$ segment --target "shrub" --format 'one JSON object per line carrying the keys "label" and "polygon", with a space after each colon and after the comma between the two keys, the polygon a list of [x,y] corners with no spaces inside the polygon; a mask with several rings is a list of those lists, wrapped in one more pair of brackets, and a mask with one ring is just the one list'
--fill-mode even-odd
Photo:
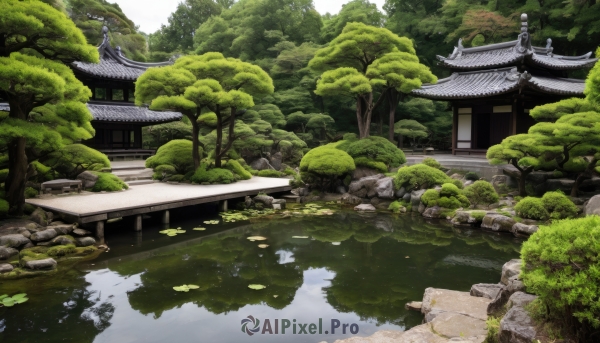
{"label": "shrub", "polygon": [[128,189],[128,185],[115,175],[110,173],[94,172],[99,177],[91,191],[94,192],[108,191],[109,192],[116,191],[120,191],[124,189]]}
{"label": "shrub", "polygon": [[471,217],[472,217],[479,222],[483,221],[483,219],[487,213],[488,212],[482,211],[474,211],[470,213]]}
{"label": "shrub", "polygon": [[475,181],[480,180],[480,176],[476,173],[474,172],[467,172],[464,176],[464,177],[466,180]]}
{"label": "shrub", "polygon": [[77,175],[86,170],[97,171],[110,167],[110,162],[105,154],[82,144],[71,144],[51,153],[49,156],[42,161],[44,165],[49,167],[58,174],[66,178],[74,179]]}
{"label": "shrub", "polygon": [[445,208],[451,209],[455,209],[461,207],[462,205],[460,201],[455,197],[441,197],[438,201],[438,206]]}
{"label": "shrub", "polygon": [[292,186],[294,188],[304,187],[305,186],[304,182],[303,182],[300,174],[295,174],[293,178],[293,179],[290,180],[290,186]]}
{"label": "shrub", "polygon": [[181,182],[185,180],[185,175],[177,174],[168,177],[168,181],[171,182]]}
{"label": "shrub", "polygon": [[461,194],[461,192],[459,188],[455,185],[451,183],[444,183],[440,192],[441,197],[442,196],[448,196],[448,197],[452,196],[456,196],[460,194]]}
{"label": "shrub", "polygon": [[284,175],[289,176],[293,176],[297,175],[296,171],[293,169],[289,167],[287,167],[283,172]]}
{"label": "shrub", "polygon": [[385,138],[376,136],[371,136],[356,141],[350,142],[345,141],[338,144],[337,148],[345,151],[355,159],[361,157],[365,158],[371,161],[380,162],[386,165],[386,172],[388,167],[398,167],[402,164],[406,163],[406,158],[402,150],[398,149],[395,145]]}
{"label": "shrub", "polygon": [[524,218],[540,220],[547,220],[550,216],[543,203],[541,199],[533,197],[526,197],[518,203],[514,208],[518,215]]}
{"label": "shrub", "polygon": [[258,176],[261,177],[270,177],[274,178],[281,177],[282,175],[279,171],[268,169],[264,170],[262,170],[258,172]]}
{"label": "shrub", "polygon": [[0,216],[4,216],[8,213],[9,209],[9,204],[6,200],[2,199],[0,199]]}
{"label": "shrub", "polygon": [[39,193],[37,190],[32,187],[26,187],[24,192],[25,198],[32,198],[36,197]]}
{"label": "shrub", "polygon": [[328,180],[332,188],[334,185],[334,180],[345,176],[355,170],[355,166],[354,161],[350,155],[343,151],[335,148],[332,144],[318,147],[309,151],[302,159],[300,163],[300,169],[303,181],[310,183],[319,180],[322,188],[325,188],[325,184]]}
{"label": "shrub", "polygon": [[243,167],[238,161],[234,160],[229,160],[224,166],[224,168],[229,170],[240,177],[241,180],[247,180],[252,178],[252,174]]}
{"label": "shrub", "polygon": [[529,292],[536,294],[546,309],[547,315],[552,319],[564,324],[565,328],[570,329],[582,341],[590,341],[592,332],[600,328],[600,303],[598,299],[600,295],[600,263],[600,216],[589,216],[581,219],[555,221],[550,226],[543,226],[523,244],[521,254],[523,265],[521,276]]}
{"label": "shrub", "polygon": [[461,204],[461,206],[465,208],[469,208],[471,205],[470,201],[468,199],[465,195],[461,194],[459,194],[456,198]]}
{"label": "shrub", "polygon": [[441,185],[445,183],[451,183],[455,185],[460,189],[463,187],[460,180],[455,180],[446,175],[445,173],[440,170],[421,164],[417,164],[412,166],[400,168],[397,173],[394,179],[395,188],[398,189],[404,186],[407,190],[416,189],[426,189],[437,185]]}
{"label": "shrub", "polygon": [[155,168],[154,169],[153,179],[158,180],[163,180],[163,179],[172,175],[176,175],[177,173],[176,169],[171,165],[165,165],[160,165]]}
{"label": "shrub", "polygon": [[421,163],[430,167],[438,169],[442,169],[442,165],[436,160],[435,159],[430,157],[425,157]]}
{"label": "shrub", "polygon": [[396,200],[389,205],[388,210],[389,210],[395,213],[400,213],[400,209],[404,207],[401,202],[400,202]]}
{"label": "shrub", "polygon": [[6,181],[9,171],[8,169],[3,169],[1,170],[0,171],[0,183],[4,183]]}
{"label": "shrub", "polygon": [[382,162],[375,161],[371,160],[366,157],[359,157],[354,159],[354,162],[356,166],[360,166],[376,170],[382,173],[386,173],[388,170],[387,166]]}
{"label": "shrub", "polygon": [[542,202],[544,206],[550,215],[550,219],[560,219],[573,218],[577,215],[578,209],[576,205],[566,196],[560,192],[547,192],[542,198]]}
{"label": "shrub", "polygon": [[485,340],[484,343],[499,343],[500,324],[501,318],[497,317],[491,317],[490,315],[486,321],[487,331],[487,335]]}
{"label": "shrub", "polygon": [[193,175],[190,180],[196,183],[209,183],[228,184],[234,182],[235,178],[233,174],[230,170],[219,168],[215,168],[207,170],[207,165],[203,162]]}
{"label": "shrub", "polygon": [[479,180],[468,186],[464,190],[464,195],[467,197],[471,204],[475,205],[484,204],[489,205],[498,202],[499,197],[492,184],[487,181]]}
{"label": "shrub", "polygon": [[439,198],[440,200],[440,195],[437,191],[433,189],[429,189],[423,194],[421,198],[421,203],[422,201],[425,206],[431,207],[429,206],[436,206],[438,203]]}
{"label": "shrub", "polygon": [[[185,174],[194,169],[192,150],[193,143],[188,140],[181,139],[179,140],[174,140],[170,141],[159,148],[154,156],[151,157],[146,160],[146,167],[149,168],[155,169],[159,166],[164,165],[172,166],[176,172],[173,174]],[[199,147],[200,156],[202,156],[202,149]]]}

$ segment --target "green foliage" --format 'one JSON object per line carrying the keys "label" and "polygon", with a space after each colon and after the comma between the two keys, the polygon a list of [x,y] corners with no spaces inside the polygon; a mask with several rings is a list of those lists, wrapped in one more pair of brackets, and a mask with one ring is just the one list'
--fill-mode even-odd
{"label": "green foliage", "polygon": [[455,185],[451,183],[446,183],[442,185],[442,187],[440,193],[441,196],[446,196],[448,197],[457,196],[462,193],[460,189]]}
{"label": "green foliage", "polygon": [[233,172],[235,174],[240,177],[241,180],[247,180],[252,178],[252,174],[243,167],[242,166],[239,161],[233,160],[229,160],[224,166],[224,168],[229,170]]}
{"label": "green foliage", "polygon": [[465,179],[468,180],[472,181],[476,181],[480,180],[480,176],[477,173],[473,172],[467,172],[464,176]]}
{"label": "green foliage", "polygon": [[533,197],[526,197],[518,202],[514,208],[518,215],[524,218],[540,220],[548,220],[550,215],[544,205],[541,199]]}
{"label": "green foliage", "polygon": [[5,200],[1,198],[0,199],[0,216],[4,216],[8,213],[9,207],[9,203]]}
{"label": "green foliage", "polygon": [[461,204],[460,200],[455,197],[449,197],[441,196],[437,202],[437,205],[441,207],[450,209],[454,209],[462,207],[462,202]]}
{"label": "green foliage", "polygon": [[351,156],[329,144],[330,145],[321,146],[311,150],[303,157],[300,163],[300,168],[302,180],[309,183],[313,182],[320,181],[323,189],[326,187],[325,182],[330,181],[330,187],[333,187],[335,179],[344,177],[356,169],[355,164]]}
{"label": "green foliage", "polygon": [[397,190],[402,187],[409,189],[426,189],[437,185],[441,185],[445,183],[454,183],[457,187],[462,188],[462,183],[458,180],[453,180],[443,172],[437,169],[421,164],[416,164],[416,165],[400,168],[394,179],[394,183]]}
{"label": "green foliage", "polygon": [[581,219],[557,221],[548,226],[543,226],[524,243],[521,252],[524,267],[521,273],[521,277],[529,292],[536,294],[546,309],[546,313],[550,318],[562,323],[580,338],[584,340],[600,326],[600,305],[597,300],[600,293],[600,266],[598,258],[600,251],[600,216],[589,216]]}
{"label": "green foliage", "polygon": [[337,148],[345,151],[355,159],[363,157],[375,162],[380,162],[389,167],[398,167],[402,164],[406,163],[406,158],[403,152],[392,143],[383,137],[371,136],[352,142],[340,142]]}
{"label": "green foliage", "polygon": [[[173,140],[160,147],[154,156],[152,156],[146,160],[145,164],[147,168],[151,168],[160,173],[165,172],[168,174],[185,174],[192,170],[194,166],[192,155],[193,144],[192,141],[180,139],[181,140]],[[202,148],[199,148],[199,154],[202,155]]]}
{"label": "green foliage", "polygon": [[474,211],[470,213],[471,217],[472,217],[479,222],[482,222],[483,220],[483,219],[487,213],[488,212],[482,211]]}
{"label": "green foliage", "polygon": [[550,219],[562,219],[573,218],[577,216],[578,210],[577,206],[566,196],[560,192],[546,192],[542,198],[544,206],[550,215]]}
{"label": "green foliage", "polygon": [[6,181],[9,171],[8,169],[3,169],[1,170],[0,171],[0,183],[4,183]]}
{"label": "green foliage", "polygon": [[575,98],[570,98],[555,103],[551,103],[534,107],[530,112],[530,116],[538,121],[549,122],[553,122],[565,115],[583,112],[593,111],[596,107],[585,99]]}
{"label": "green foliage", "polygon": [[25,198],[32,198],[36,197],[39,193],[37,190],[31,187],[26,187],[25,192]]}
{"label": "green foliage", "polygon": [[492,185],[488,182],[483,180],[479,180],[468,186],[464,190],[464,195],[467,197],[471,204],[476,205],[482,204],[489,205],[498,202],[499,197],[496,191]]}
{"label": "green foliage", "polygon": [[421,198],[421,202],[427,206],[429,207],[438,205],[438,201],[440,198],[440,194],[437,190],[433,189],[429,189],[423,194]]}
{"label": "green foliage", "polygon": [[392,211],[394,213],[401,213],[401,209],[404,208],[404,207],[400,201],[396,200],[389,205],[388,210]]}
{"label": "green foliage", "polygon": [[113,174],[109,173],[93,172],[99,177],[94,186],[91,190],[93,192],[98,192],[105,191],[107,192],[120,191],[124,189],[128,189],[128,185],[119,178]]}
{"label": "green foliage", "polygon": [[191,181],[199,184],[203,183],[220,184],[229,184],[236,181],[233,173],[229,170],[220,168],[207,169],[208,166],[203,162],[195,172],[191,178]]}
{"label": "green foliage", "polygon": [[100,171],[101,169],[110,167],[110,162],[105,154],[82,144],[71,144],[59,149],[42,159],[43,165],[36,165],[43,173],[44,165],[50,168],[51,172],[68,179],[73,179],[82,172],[87,170],[94,171]]}
{"label": "green foliage", "polygon": [[262,177],[268,177],[277,178],[282,176],[282,173],[278,171],[269,169],[265,169],[267,170],[262,170],[258,172],[257,176]]}
{"label": "green foliage", "polygon": [[500,324],[501,318],[499,317],[495,317],[489,316],[486,322],[487,331],[487,335],[483,343],[500,343],[499,338],[500,328]]}
{"label": "green foliage", "polygon": [[385,163],[377,161],[372,160],[367,157],[361,157],[354,158],[354,162],[357,167],[359,166],[368,168],[376,170],[380,172],[381,173],[385,173],[389,170],[388,169]]}
{"label": "green foliage", "polygon": [[440,169],[440,170],[443,168],[441,164],[436,160],[435,159],[430,157],[425,157],[421,163],[428,166],[433,168]]}
{"label": "green foliage", "polygon": [[60,245],[52,247],[49,248],[46,252],[47,255],[53,257],[62,257],[76,252],[76,248],[74,244],[69,244],[67,245]]}

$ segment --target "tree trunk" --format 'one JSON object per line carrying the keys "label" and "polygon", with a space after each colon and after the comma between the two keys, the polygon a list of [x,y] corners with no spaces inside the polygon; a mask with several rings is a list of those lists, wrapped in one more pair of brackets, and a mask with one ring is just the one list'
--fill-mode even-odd
{"label": "tree trunk", "polygon": [[28,164],[27,158],[25,150],[26,144],[26,139],[22,137],[12,140],[8,145],[8,156],[9,160],[8,166],[9,172],[5,184],[6,198],[10,205],[9,210],[9,214],[19,216],[23,214],[25,202],[25,198],[24,194]]}
{"label": "tree trunk", "polygon": [[[229,150],[232,146],[233,142],[235,139],[235,131],[234,133],[235,125],[235,120],[236,116],[235,116],[237,109],[234,107],[232,107],[228,125],[228,135],[227,144],[222,148],[222,142],[219,146],[219,151],[216,151],[215,156],[216,163],[215,164],[216,167],[219,168],[221,167],[221,159]],[[222,141],[222,134],[220,130],[221,140]],[[218,160],[218,165],[217,163]]]}
{"label": "tree trunk", "polygon": [[221,160],[220,160],[222,141],[222,118],[220,110],[220,109],[217,105],[217,109],[215,112],[217,119],[217,125],[216,129],[217,131],[217,135],[215,149],[215,167],[220,168],[221,168]]}
{"label": "tree trunk", "polygon": [[[199,126],[196,120],[197,118],[193,115],[189,114],[187,115],[191,122],[192,126],[192,135],[193,149],[192,153],[194,166],[194,170],[198,169],[198,168],[200,164],[199,143]],[[198,111],[198,116],[199,114],[199,109]]]}
{"label": "tree trunk", "polygon": [[527,196],[526,187],[526,178],[532,171],[533,173],[533,168],[522,169],[517,166],[513,164],[513,166],[519,170],[517,172],[504,169],[503,172],[506,175],[513,177],[517,179],[519,183],[519,194],[522,198]]}
{"label": "tree trunk", "polygon": [[579,174],[572,188],[570,196],[573,197],[577,197],[578,195],[579,188],[584,180],[589,179],[591,178],[593,174],[593,170],[595,169],[597,162],[598,164],[599,159],[593,158],[586,168],[583,172]]}
{"label": "tree trunk", "polygon": [[[398,104],[398,98],[397,94],[394,90],[390,89],[388,94],[389,114],[389,139],[392,143],[394,140],[394,136],[395,114]],[[401,146],[402,142],[401,144],[400,142],[400,148]]]}

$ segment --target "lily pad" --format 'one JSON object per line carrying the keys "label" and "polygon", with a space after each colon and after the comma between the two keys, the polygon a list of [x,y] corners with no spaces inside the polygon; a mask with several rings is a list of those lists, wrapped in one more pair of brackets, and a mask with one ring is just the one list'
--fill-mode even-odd
{"label": "lily pad", "polygon": [[2,294],[4,295],[0,295],[0,301],[3,300],[3,299],[8,297],[8,295],[6,294]]}
{"label": "lily pad", "polygon": [[181,228],[176,228],[178,229],[168,229],[160,231],[159,232],[159,233],[164,234],[171,237],[181,234],[186,232],[186,230],[182,230]]}
{"label": "lily pad", "polygon": [[186,286],[190,289],[198,289],[201,288],[197,285],[189,284]]}
{"label": "lily pad", "polygon": [[261,290],[265,288],[266,288],[266,286],[258,284],[252,284],[247,287],[254,290]]}
{"label": "lily pad", "polygon": [[292,238],[297,239],[307,239],[310,237],[308,236],[292,236]]}
{"label": "lily pad", "polygon": [[207,229],[202,227],[196,227],[198,228],[194,228],[193,230],[198,231],[204,231]]}
{"label": "lily pad", "polygon": [[277,298],[279,296],[277,295],[273,295],[274,298]]}
{"label": "lily pad", "polygon": [[259,244],[258,247],[260,248],[264,248],[262,249],[269,247],[269,245],[265,244]]}
{"label": "lily pad", "polygon": [[208,221],[204,221],[204,224],[210,224],[215,225],[213,224],[217,224],[220,222],[217,220],[210,220]]}
{"label": "lily pad", "polygon": [[260,236],[251,236],[246,238],[249,240],[252,241],[262,241],[267,239],[266,237]]}
{"label": "lily pad", "polygon": [[188,290],[199,289],[199,287],[198,285],[188,284],[189,285],[175,286],[173,288],[174,290],[180,292],[188,292],[190,291]]}
{"label": "lily pad", "polygon": [[15,295],[11,297],[6,294],[0,296],[0,305],[6,307],[11,307],[17,304],[21,304],[29,300],[26,293],[21,293]]}
{"label": "lily pad", "polygon": [[331,244],[335,246],[337,246],[341,245],[341,242],[332,242]]}

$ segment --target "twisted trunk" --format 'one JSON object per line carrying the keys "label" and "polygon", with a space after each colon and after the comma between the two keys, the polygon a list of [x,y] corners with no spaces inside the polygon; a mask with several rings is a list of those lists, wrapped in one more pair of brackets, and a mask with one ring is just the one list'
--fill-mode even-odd
{"label": "twisted trunk", "polygon": [[599,160],[600,159],[594,158],[593,158],[584,171],[580,173],[579,174],[575,182],[572,187],[570,196],[573,197],[577,197],[578,195],[579,188],[583,182],[584,180],[589,179],[593,176],[594,170]]}
{"label": "twisted trunk", "polygon": [[[9,141],[7,145],[8,157],[8,166],[9,172],[5,184],[6,199],[9,203],[9,214],[19,216],[23,214],[25,202],[24,190],[27,179],[28,159],[26,153],[26,138],[22,137],[16,137]],[[10,111],[8,117],[21,120],[26,120],[29,113],[33,107],[29,106],[25,106],[17,99],[9,99]]]}
{"label": "twisted trunk", "polygon": [[192,151],[194,167],[194,170],[198,169],[200,164],[199,143],[199,126],[197,122],[197,118],[200,114],[200,109],[197,110],[197,116],[190,114],[185,115],[189,118],[192,125],[192,140],[193,146]]}

